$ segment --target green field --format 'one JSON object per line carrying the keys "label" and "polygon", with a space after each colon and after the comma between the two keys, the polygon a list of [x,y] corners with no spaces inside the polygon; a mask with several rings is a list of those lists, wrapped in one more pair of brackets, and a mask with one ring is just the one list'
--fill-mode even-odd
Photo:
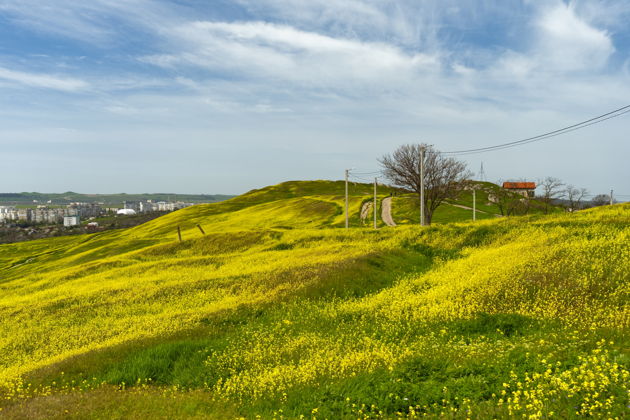
{"label": "green field", "polygon": [[[257,418],[413,418],[422,416],[452,418],[626,418],[629,403],[630,357],[630,313],[628,304],[630,261],[630,205],[624,204],[574,213],[498,218],[487,207],[487,220],[460,222],[470,217],[470,211],[449,205],[435,215],[436,225],[424,228],[410,225],[372,230],[359,217],[362,204],[371,199],[372,185],[353,184],[350,193],[350,230],[344,230],[343,182],[295,182],[264,188],[220,203],[199,205],[180,210],[130,229],[0,245],[0,418]],[[412,223],[413,203],[394,197],[394,221],[404,223],[405,211]],[[381,186],[379,200],[393,192]],[[179,225],[184,241],[176,240]]]}
{"label": "green field", "polygon": [[[473,194],[468,190],[463,190],[454,198],[448,198],[436,209],[432,220],[433,224],[460,222],[472,220]],[[490,195],[497,195],[497,191],[502,188],[497,185],[489,182],[473,181],[476,191],[476,220],[491,219],[504,216],[501,211],[500,207],[490,199]],[[394,221],[398,224],[419,224],[419,199],[416,193],[397,194],[393,199],[392,214]],[[530,201],[530,207],[527,214],[532,215],[543,214],[544,206],[540,198],[535,198]],[[523,197],[514,193],[507,193],[509,201],[517,202]],[[550,206],[550,213],[556,213],[563,211],[560,207]],[[507,213],[506,209],[502,212]]]}

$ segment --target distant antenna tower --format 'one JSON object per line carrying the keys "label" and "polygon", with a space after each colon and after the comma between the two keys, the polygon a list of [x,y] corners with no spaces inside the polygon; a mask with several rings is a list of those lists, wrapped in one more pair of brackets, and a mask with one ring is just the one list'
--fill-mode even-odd
{"label": "distant antenna tower", "polygon": [[483,162],[481,162],[481,165],[479,173],[479,180],[484,182],[486,181],[486,177],[484,169]]}

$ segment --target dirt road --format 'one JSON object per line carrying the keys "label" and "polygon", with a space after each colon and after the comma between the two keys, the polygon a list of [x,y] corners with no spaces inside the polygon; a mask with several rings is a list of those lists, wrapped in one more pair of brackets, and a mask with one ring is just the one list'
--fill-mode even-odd
{"label": "dirt road", "polygon": [[388,226],[396,226],[396,224],[393,220],[391,213],[391,207],[392,197],[388,197],[382,200],[382,213],[381,217],[384,223]]}
{"label": "dirt road", "polygon": [[[473,210],[472,207],[470,207],[462,205],[450,203],[445,203],[447,204],[456,207],[472,211]],[[503,217],[502,215],[496,214],[481,210],[477,209],[476,208],[476,212],[479,213],[483,213],[492,215],[495,217]]]}

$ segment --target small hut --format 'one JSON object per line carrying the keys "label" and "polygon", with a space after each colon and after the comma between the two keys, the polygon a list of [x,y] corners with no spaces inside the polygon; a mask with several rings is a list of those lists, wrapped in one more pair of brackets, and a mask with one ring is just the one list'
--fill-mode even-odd
{"label": "small hut", "polygon": [[535,196],[536,182],[504,182],[502,186],[505,189],[514,192],[523,196],[527,198],[531,198]]}

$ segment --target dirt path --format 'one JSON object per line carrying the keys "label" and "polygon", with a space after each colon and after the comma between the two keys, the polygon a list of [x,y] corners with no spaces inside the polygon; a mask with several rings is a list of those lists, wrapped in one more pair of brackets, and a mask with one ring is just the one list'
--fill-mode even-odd
{"label": "dirt path", "polygon": [[392,197],[388,197],[382,200],[382,213],[381,217],[384,223],[388,226],[396,226],[396,224],[393,220],[392,216],[391,215],[391,207]]}
{"label": "dirt path", "polygon": [[[456,207],[472,211],[474,209],[471,207],[465,206],[463,205],[450,203],[446,202],[445,204],[447,204]],[[483,213],[492,215],[496,217],[502,217],[502,216],[497,214],[477,209],[476,208],[476,212],[479,213]]]}
{"label": "dirt path", "polygon": [[372,206],[372,202],[367,202],[363,204],[361,211],[360,217],[362,221],[364,221],[368,218],[370,210]]}

